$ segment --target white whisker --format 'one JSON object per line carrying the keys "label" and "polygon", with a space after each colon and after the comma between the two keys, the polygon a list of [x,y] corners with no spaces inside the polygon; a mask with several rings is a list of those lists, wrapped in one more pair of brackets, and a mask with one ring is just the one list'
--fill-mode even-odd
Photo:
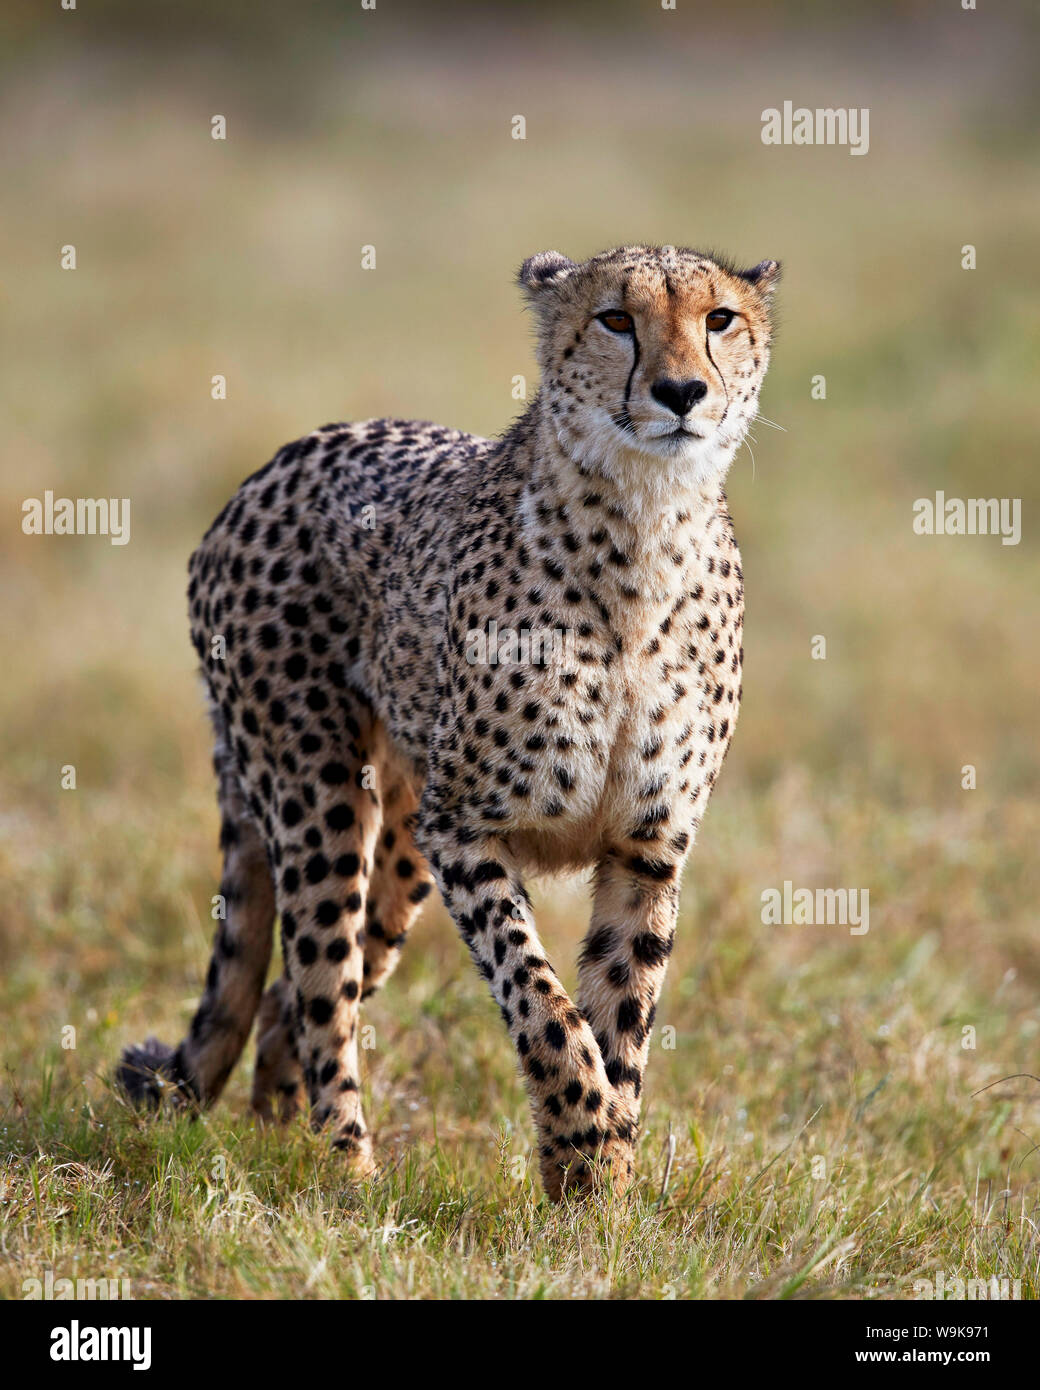
{"label": "white whisker", "polygon": [[753,481],[756,481],[756,461],[754,451],[748,438],[746,435],[743,442],[751,456],[752,462],[752,471]]}

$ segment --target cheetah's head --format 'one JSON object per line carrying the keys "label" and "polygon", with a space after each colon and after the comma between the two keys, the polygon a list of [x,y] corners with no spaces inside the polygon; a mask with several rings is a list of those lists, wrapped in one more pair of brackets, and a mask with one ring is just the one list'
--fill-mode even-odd
{"label": "cheetah's head", "polygon": [[757,411],[758,394],[768,365],[771,332],[770,300],[780,272],[776,261],[765,261],[742,273],[704,254],[681,247],[622,247],[578,264],[551,250],[525,260],[518,278],[536,308],[539,322],[539,360],[543,377],[540,395],[563,450],[578,463],[637,490],[707,484],[722,478]]}

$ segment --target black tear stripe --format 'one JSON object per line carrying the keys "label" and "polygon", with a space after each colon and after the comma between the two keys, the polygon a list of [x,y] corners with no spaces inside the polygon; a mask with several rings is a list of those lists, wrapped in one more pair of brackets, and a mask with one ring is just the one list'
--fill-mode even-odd
{"label": "black tear stripe", "polygon": [[638,339],[633,328],[632,336],[634,360],[626,383],[623,400],[623,409],[626,416],[628,415],[628,405],[634,374],[640,362],[640,348]]}
{"label": "black tear stripe", "polygon": [[626,384],[622,406],[612,417],[618,428],[625,432],[634,431],[634,429],[628,407],[628,403],[634,374],[640,360],[640,353],[638,340],[633,330],[632,336],[634,360]]}
{"label": "black tear stripe", "polygon": [[[611,417],[619,429],[626,432],[633,429],[628,407],[633,377],[640,360],[640,350],[638,340],[634,328],[631,335],[633,346],[633,363],[627,379],[621,408]],[[631,275],[627,272],[623,275],[620,297],[620,303],[623,308],[626,301]]]}
{"label": "black tear stripe", "polygon": [[720,426],[727,415],[730,405],[730,400],[726,383],[722,374],[714,360],[711,354],[709,336],[706,332],[705,339],[705,346],[708,358],[711,364],[719,378],[724,390],[726,401],[726,406],[722,416],[718,422]]}
{"label": "black tear stripe", "polygon": [[[726,407],[718,423],[720,426],[728,413],[730,402],[728,390],[725,380],[711,353],[710,344],[710,335],[705,331],[705,347],[708,358],[713,368],[718,376],[723,387],[726,400]],[[713,299],[718,303],[719,297],[718,286],[713,276],[708,273],[708,283]]]}

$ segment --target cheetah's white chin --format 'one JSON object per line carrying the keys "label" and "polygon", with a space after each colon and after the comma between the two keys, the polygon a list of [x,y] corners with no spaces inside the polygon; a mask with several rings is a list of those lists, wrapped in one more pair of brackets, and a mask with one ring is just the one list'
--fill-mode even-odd
{"label": "cheetah's white chin", "polygon": [[585,470],[591,469],[613,482],[627,495],[642,504],[652,506],[675,501],[677,494],[697,492],[722,482],[734,458],[741,436],[713,425],[707,437],[668,435],[647,438],[621,431],[604,411],[591,425],[580,439],[568,438],[561,432],[558,440],[571,459]]}

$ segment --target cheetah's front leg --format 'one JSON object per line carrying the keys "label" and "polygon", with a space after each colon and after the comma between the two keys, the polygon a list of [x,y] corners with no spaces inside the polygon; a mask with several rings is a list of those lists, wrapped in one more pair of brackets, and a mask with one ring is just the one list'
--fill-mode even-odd
{"label": "cheetah's front leg", "polygon": [[580,959],[578,1004],[595,1035],[608,1080],[615,1087],[634,1138],[637,1126],[644,1074],[656,1007],[675,933],[681,861],[648,859],[645,846],[606,857],[597,867],[593,914]]}
{"label": "cheetah's front leg", "polygon": [[529,900],[514,859],[500,840],[480,838],[467,843],[459,833],[421,826],[416,838],[433,868],[446,903],[499,1007],[518,1052],[531,1103],[539,1146],[541,1176],[549,1197],[557,1201],[566,1189],[589,1186],[605,1174],[617,1189],[626,1187],[632,1175],[630,1135],[625,1114],[609,1082],[592,1032],[548,963],[535,929]]}

